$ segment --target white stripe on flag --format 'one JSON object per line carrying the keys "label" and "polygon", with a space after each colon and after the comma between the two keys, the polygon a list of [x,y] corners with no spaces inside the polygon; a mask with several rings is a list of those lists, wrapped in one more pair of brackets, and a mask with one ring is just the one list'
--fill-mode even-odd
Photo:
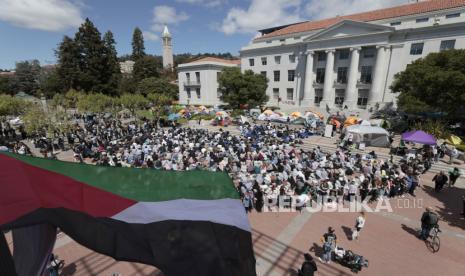
{"label": "white stripe on flag", "polygon": [[206,221],[227,225],[234,226],[250,232],[251,228],[243,205],[240,200],[236,199],[202,200],[179,199],[175,200],[156,202],[139,202],[111,217],[128,223],[148,223],[171,220]]}

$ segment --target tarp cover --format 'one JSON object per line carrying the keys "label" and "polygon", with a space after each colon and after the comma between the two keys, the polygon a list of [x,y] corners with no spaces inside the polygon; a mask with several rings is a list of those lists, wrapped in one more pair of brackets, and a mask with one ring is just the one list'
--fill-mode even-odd
{"label": "tarp cover", "polygon": [[348,135],[346,137],[347,139],[350,133],[353,136],[352,141],[356,143],[365,143],[366,146],[384,147],[388,147],[390,145],[389,140],[389,133],[384,129],[380,127],[364,125],[354,125],[348,127],[347,130]]}
{"label": "tarp cover", "polygon": [[417,130],[408,132],[402,134],[402,140],[421,144],[432,145],[436,145],[437,142],[435,137],[423,131],[419,130]]}

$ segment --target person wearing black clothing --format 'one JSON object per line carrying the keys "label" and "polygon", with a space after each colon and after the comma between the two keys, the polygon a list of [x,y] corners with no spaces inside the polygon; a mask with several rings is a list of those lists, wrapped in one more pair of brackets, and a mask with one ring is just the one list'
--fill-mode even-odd
{"label": "person wearing black clothing", "polygon": [[306,253],[304,254],[305,260],[302,265],[300,270],[298,272],[298,276],[313,276],[317,270],[317,266],[313,258],[310,254]]}
{"label": "person wearing black clothing", "polygon": [[425,240],[429,237],[430,232],[433,227],[437,225],[438,221],[438,216],[434,213],[430,207],[427,207],[421,218],[421,233],[419,237],[420,239]]}
{"label": "person wearing black clothing", "polygon": [[432,179],[435,183],[435,191],[438,192],[439,192],[448,181],[448,177],[445,175],[443,171],[440,171],[439,174],[435,175],[433,179]]}

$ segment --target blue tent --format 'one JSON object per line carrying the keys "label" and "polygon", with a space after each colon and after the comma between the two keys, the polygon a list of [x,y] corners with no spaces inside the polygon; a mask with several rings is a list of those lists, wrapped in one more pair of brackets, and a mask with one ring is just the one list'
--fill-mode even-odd
{"label": "blue tent", "polygon": [[176,113],[171,113],[170,115],[169,113],[168,120],[170,121],[174,121],[180,118],[180,115]]}

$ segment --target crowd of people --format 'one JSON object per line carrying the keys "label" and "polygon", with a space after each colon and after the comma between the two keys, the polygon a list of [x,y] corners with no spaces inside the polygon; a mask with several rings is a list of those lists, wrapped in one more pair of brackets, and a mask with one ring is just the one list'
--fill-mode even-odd
{"label": "crowd of people", "polygon": [[[54,133],[52,138],[47,138],[43,135],[34,136],[34,145],[40,149],[45,158],[54,158],[53,151],[72,149],[76,162],[90,162],[98,165],[160,169],[165,170],[200,170],[224,171],[229,173],[241,195],[242,200],[247,211],[255,210],[262,211],[265,205],[276,204],[293,196],[297,196],[301,207],[322,196],[330,196],[339,202],[354,196],[359,196],[361,200],[375,201],[385,197],[392,197],[414,195],[419,183],[419,176],[428,170],[435,157],[428,148],[414,156],[394,162],[392,158],[384,160],[379,158],[375,152],[364,154],[354,154],[349,148],[341,147],[330,153],[322,151],[319,146],[307,151],[299,147],[303,140],[314,134],[310,128],[291,128],[287,125],[270,124],[246,124],[239,126],[240,135],[234,135],[221,129],[217,132],[211,132],[204,129],[178,128],[160,128],[154,121],[133,122],[123,123],[120,119],[95,116],[82,121],[66,133]],[[23,143],[16,143],[13,147],[14,151],[25,154],[31,152]]]}

